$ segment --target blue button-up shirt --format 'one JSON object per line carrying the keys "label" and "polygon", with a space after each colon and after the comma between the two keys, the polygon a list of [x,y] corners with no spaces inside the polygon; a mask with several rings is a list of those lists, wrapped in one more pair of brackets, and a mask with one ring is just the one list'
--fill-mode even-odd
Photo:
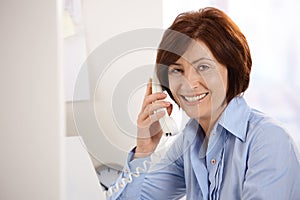
{"label": "blue button-up shirt", "polygon": [[137,167],[142,167],[146,160],[152,159],[150,157],[132,160],[135,151],[130,152],[123,172],[118,181],[133,178],[131,183],[126,182],[124,189],[121,188],[108,199],[124,199],[128,200],[143,199],[156,200],[179,199],[185,195],[187,200],[216,200],[220,199],[229,200],[246,200],[250,199],[261,200],[300,200],[300,156],[291,138],[277,122],[258,111],[250,108],[242,97],[236,97],[227,106],[207,139],[197,121],[191,119],[187,124],[182,134],[178,137],[164,157],[159,163],[154,165],[147,173],[143,173],[138,177],[132,176]]}

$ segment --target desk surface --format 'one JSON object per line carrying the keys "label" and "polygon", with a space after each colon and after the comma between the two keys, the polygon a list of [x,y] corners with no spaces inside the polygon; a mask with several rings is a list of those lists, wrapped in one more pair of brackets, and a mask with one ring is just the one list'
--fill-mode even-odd
{"label": "desk surface", "polygon": [[65,143],[66,151],[66,155],[65,159],[66,161],[65,165],[66,185],[66,200],[105,200],[104,194],[98,180],[96,172],[93,166],[92,162],[86,149],[82,139],[77,136],[73,137],[66,137]]}

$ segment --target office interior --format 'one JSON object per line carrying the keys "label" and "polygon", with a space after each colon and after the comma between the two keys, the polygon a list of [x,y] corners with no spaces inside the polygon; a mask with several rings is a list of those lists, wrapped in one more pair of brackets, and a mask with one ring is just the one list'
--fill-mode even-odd
{"label": "office interior", "polygon": [[[0,199],[66,200],[66,149],[65,139],[73,137],[81,137],[95,169],[107,164],[121,169],[126,159],[127,152],[134,146],[135,139],[134,135],[124,134],[116,123],[116,119],[108,113],[115,110],[110,102],[118,88],[121,79],[131,72],[138,66],[154,64],[156,49],[143,47],[141,49],[125,52],[110,63],[110,67],[97,78],[93,75],[100,72],[96,65],[89,68],[84,67],[88,58],[104,44],[108,44],[115,37],[140,30],[164,30],[171,24],[173,19],[181,12],[198,9],[205,6],[215,6],[227,12],[240,27],[248,39],[253,59],[252,79],[248,90],[244,95],[250,105],[271,115],[283,123],[290,133],[296,144],[300,149],[299,121],[300,99],[300,82],[298,78],[300,71],[300,41],[298,37],[300,33],[299,15],[300,3],[295,0],[280,1],[276,0],[256,1],[242,0],[205,0],[201,1],[191,0],[159,0],[149,1],[127,0],[122,1],[112,0],[63,0],[27,1],[5,0],[0,2],[1,48],[1,118],[0,122],[1,138],[0,152],[1,164],[0,180],[1,186]],[[83,110],[90,106],[93,101],[93,116],[103,129],[103,136],[93,136],[79,128],[79,124],[86,123],[85,127],[90,125],[86,117],[74,113],[74,109]],[[125,103],[128,107],[127,111],[133,127],[140,105],[144,89],[143,85],[136,89]],[[77,79],[80,72],[84,81],[79,93],[75,96]],[[149,79],[146,74],[145,83]]]}

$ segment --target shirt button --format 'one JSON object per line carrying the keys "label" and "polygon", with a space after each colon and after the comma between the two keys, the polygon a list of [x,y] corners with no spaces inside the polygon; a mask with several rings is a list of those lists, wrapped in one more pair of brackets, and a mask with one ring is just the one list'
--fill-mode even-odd
{"label": "shirt button", "polygon": [[216,160],[214,159],[213,160],[212,158],[211,163],[213,166],[216,162]]}

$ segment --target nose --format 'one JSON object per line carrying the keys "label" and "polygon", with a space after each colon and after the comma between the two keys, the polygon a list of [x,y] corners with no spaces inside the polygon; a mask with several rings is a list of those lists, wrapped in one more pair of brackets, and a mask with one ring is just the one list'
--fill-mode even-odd
{"label": "nose", "polygon": [[185,77],[186,80],[188,84],[191,88],[191,89],[195,89],[199,87],[205,83],[205,82],[202,76],[199,74],[197,72],[192,65],[189,65],[188,70],[186,70]]}

